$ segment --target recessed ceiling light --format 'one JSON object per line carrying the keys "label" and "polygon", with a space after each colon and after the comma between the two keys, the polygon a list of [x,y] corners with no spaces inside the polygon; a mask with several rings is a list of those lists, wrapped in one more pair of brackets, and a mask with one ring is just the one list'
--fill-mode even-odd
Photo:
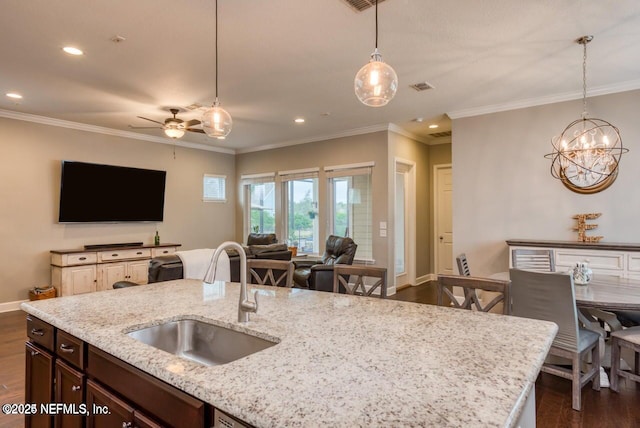
{"label": "recessed ceiling light", "polygon": [[305,119],[303,118],[299,118],[301,117],[294,119],[294,122],[297,123],[304,123],[305,121]]}
{"label": "recessed ceiling light", "polygon": [[431,129],[434,129],[440,127],[436,124],[433,124],[429,125],[430,130]]}
{"label": "recessed ceiling light", "polygon": [[10,98],[17,99],[22,99],[23,97],[23,96],[17,93],[6,93],[6,96]]}
{"label": "recessed ceiling light", "polygon": [[71,55],[78,56],[82,55],[85,53],[83,51],[77,48],[69,46],[63,48],[63,51]]}
{"label": "recessed ceiling light", "polygon": [[227,138],[224,136],[217,136],[219,137],[215,137],[220,140],[224,140]]}

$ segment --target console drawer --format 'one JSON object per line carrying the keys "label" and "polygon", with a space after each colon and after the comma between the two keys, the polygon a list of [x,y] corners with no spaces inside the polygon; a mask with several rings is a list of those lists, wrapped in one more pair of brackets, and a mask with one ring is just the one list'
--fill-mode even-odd
{"label": "console drawer", "polygon": [[48,350],[54,352],[54,327],[51,325],[31,315],[26,316],[27,322],[27,336],[34,342]]}
{"label": "console drawer", "polygon": [[116,249],[108,251],[105,251],[98,253],[99,260],[104,262],[105,261],[111,261],[131,259],[150,258],[151,256],[151,249],[147,248],[142,248],[138,249],[128,249],[120,250]]}
{"label": "console drawer", "polygon": [[154,258],[158,256],[168,255],[173,254],[176,252],[176,247],[163,247],[159,248],[152,248],[151,251],[151,257]]}

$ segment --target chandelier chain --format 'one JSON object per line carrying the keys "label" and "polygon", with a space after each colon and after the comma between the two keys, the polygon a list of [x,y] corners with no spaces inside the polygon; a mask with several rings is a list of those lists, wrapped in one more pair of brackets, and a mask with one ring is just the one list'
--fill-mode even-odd
{"label": "chandelier chain", "polygon": [[587,94],[586,72],[587,64],[587,43],[586,39],[583,45],[583,89],[583,108],[582,117],[583,119],[587,117],[587,100],[586,102]]}

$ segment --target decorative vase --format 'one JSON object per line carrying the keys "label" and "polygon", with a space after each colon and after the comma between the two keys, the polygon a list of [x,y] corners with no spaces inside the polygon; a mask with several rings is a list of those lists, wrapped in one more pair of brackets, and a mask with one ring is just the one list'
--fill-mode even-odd
{"label": "decorative vase", "polygon": [[593,274],[592,269],[588,265],[588,261],[584,261],[580,263],[577,263],[573,270],[574,283],[580,285],[584,285],[588,284],[591,279]]}

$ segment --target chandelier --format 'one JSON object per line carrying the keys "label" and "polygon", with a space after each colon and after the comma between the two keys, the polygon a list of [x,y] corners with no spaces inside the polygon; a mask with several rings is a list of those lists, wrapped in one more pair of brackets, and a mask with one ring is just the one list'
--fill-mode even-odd
{"label": "chandelier", "polygon": [[375,50],[371,55],[370,61],[357,72],[354,83],[355,93],[359,100],[367,106],[376,107],[384,106],[394,97],[398,87],[398,80],[397,75],[393,68],[382,61],[382,57],[378,50],[378,0],[375,1]]}
{"label": "chandelier", "polygon": [[553,153],[545,154],[545,158],[552,159],[551,172],[552,176],[560,180],[566,187],[575,192],[585,194],[592,194],[606,189],[614,182],[617,176],[619,164],[622,154],[629,151],[623,147],[618,128],[605,120],[588,117],[586,105],[586,78],[587,44],[593,40],[593,36],[583,36],[576,41],[583,46],[583,110],[581,118],[570,123],[560,135],[552,138]]}
{"label": "chandelier", "polygon": [[201,120],[203,129],[208,136],[213,138],[224,139],[231,132],[232,124],[232,119],[229,113],[221,107],[218,98],[218,1],[215,0],[215,67],[216,71],[215,80],[215,100],[211,108],[208,109],[203,115]]}

